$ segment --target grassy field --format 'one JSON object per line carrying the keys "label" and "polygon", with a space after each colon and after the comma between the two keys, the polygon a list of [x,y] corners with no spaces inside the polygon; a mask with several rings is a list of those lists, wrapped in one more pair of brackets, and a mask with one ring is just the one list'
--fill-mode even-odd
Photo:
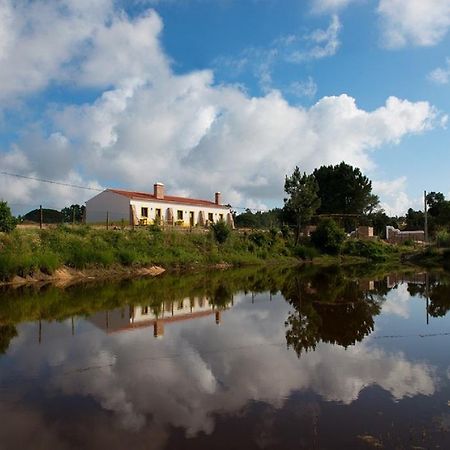
{"label": "grassy field", "polygon": [[100,229],[87,226],[60,226],[46,229],[25,228],[17,229],[8,234],[0,233],[0,281],[7,282],[16,276],[23,277],[35,277],[40,274],[51,275],[59,268],[66,267],[78,270],[101,269],[107,271],[116,268],[137,268],[155,265],[168,269],[178,268],[209,267],[225,264],[234,266],[255,265],[274,262],[278,264],[293,263],[303,260],[320,264],[371,262],[382,263],[388,261],[400,261],[403,254],[417,252],[413,247],[402,247],[390,245],[378,240],[369,241],[347,240],[342,247],[341,255],[323,255],[307,240],[294,247],[292,236],[284,236],[280,231],[233,231],[225,242],[219,245],[212,232],[193,233],[170,230],[162,231],[154,227],[134,229]]}
{"label": "grassy field", "polygon": [[142,267],[157,265],[167,268],[180,268],[196,266],[210,266],[224,263],[237,266],[241,265],[256,264],[272,260],[283,261],[294,261],[289,243],[282,238],[281,234],[275,234],[256,232],[248,234],[232,233],[226,243],[218,244],[210,233],[203,234],[143,229],[131,230],[99,230],[84,226],[68,227],[49,229],[19,229],[7,234],[0,233],[0,280],[6,281],[17,275],[23,277],[32,276],[38,272],[50,275],[63,266],[77,269],[102,268],[110,268],[116,265]]}

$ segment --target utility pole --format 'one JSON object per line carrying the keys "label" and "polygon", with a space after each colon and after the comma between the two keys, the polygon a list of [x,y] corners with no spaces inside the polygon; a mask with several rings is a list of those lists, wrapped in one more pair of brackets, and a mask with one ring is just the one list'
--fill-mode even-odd
{"label": "utility pole", "polygon": [[42,229],[43,225],[43,212],[42,205],[40,205],[40,229]]}
{"label": "utility pole", "polygon": [[425,242],[428,242],[428,220],[427,201],[427,193],[425,189],[424,194],[424,215],[425,225],[424,236]]}
{"label": "utility pole", "polygon": [[72,226],[76,225],[75,224],[75,206],[72,206]]}

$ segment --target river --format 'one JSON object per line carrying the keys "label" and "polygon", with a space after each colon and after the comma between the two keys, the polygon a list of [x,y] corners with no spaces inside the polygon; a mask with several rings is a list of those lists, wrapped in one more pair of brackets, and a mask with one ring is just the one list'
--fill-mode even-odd
{"label": "river", "polygon": [[193,274],[166,274],[156,278],[86,284],[63,288],[49,285],[3,289],[0,293],[0,449],[260,449],[450,448],[450,274],[403,269],[388,271],[379,268],[300,267],[228,270]]}

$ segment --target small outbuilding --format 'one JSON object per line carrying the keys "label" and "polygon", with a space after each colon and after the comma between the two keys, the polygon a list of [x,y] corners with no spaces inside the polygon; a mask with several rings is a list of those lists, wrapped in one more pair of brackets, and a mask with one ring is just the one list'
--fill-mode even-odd
{"label": "small outbuilding", "polygon": [[86,202],[86,224],[103,223],[107,220],[111,222],[124,222],[134,225],[145,225],[155,223],[163,225],[174,225],[187,227],[202,226],[207,226],[220,221],[225,221],[230,227],[234,228],[233,217],[231,213],[231,205],[223,205],[220,192],[216,192],[213,201],[166,195],[164,185],[160,183],[155,183],[153,193],[132,191],[117,189],[107,189]]}

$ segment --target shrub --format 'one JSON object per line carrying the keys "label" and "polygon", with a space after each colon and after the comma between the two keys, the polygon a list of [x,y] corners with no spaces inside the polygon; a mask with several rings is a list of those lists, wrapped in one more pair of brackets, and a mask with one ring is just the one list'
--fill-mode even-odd
{"label": "shrub", "polygon": [[221,244],[225,243],[229,236],[231,231],[224,221],[219,221],[211,226],[215,240],[220,244]]}
{"label": "shrub", "polygon": [[300,259],[305,260],[312,260],[313,258],[318,256],[318,252],[317,249],[311,246],[302,245],[298,245],[294,248],[293,252],[294,256],[295,256]]}
{"label": "shrub", "polygon": [[323,219],[318,225],[316,230],[311,234],[311,240],[315,247],[324,252],[330,254],[336,254],[340,253],[341,248],[346,236],[344,230],[340,228],[334,220],[330,219]]}
{"label": "shrub", "polygon": [[443,230],[436,233],[436,243],[438,247],[450,247],[450,234],[447,230]]}
{"label": "shrub", "polygon": [[11,232],[15,228],[17,223],[16,219],[12,216],[11,211],[8,205],[7,206],[7,202],[1,201],[0,204],[0,231],[3,232]]}
{"label": "shrub", "polygon": [[348,240],[344,245],[342,251],[344,253],[351,256],[356,256],[363,257],[369,259],[373,261],[383,261],[387,259],[392,252],[392,248],[388,245],[378,241],[368,240]]}
{"label": "shrub", "polygon": [[267,242],[267,238],[266,233],[265,233],[261,231],[255,231],[248,235],[249,240],[255,244],[259,247],[260,247],[264,246]]}

